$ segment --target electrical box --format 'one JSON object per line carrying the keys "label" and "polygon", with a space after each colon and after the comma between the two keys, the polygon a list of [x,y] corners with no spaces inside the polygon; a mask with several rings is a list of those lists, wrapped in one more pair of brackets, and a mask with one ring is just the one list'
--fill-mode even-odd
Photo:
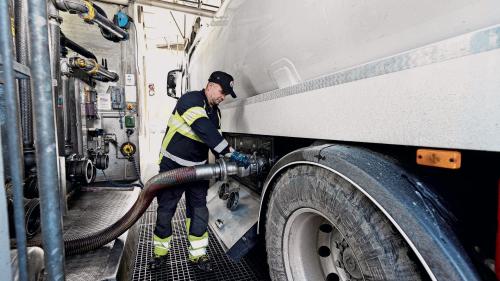
{"label": "electrical box", "polygon": [[135,126],[135,117],[133,116],[127,115],[129,116],[125,116],[125,127],[128,128],[134,128]]}
{"label": "electrical box", "polygon": [[125,108],[125,104],[124,91],[122,87],[114,86],[109,86],[107,91],[110,95],[111,99],[111,105],[112,109],[117,110],[122,110]]}

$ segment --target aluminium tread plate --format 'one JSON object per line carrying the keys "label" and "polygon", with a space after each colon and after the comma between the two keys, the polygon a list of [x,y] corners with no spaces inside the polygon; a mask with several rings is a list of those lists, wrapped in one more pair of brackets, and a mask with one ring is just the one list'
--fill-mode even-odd
{"label": "aluminium tread plate", "polygon": [[[128,211],[135,201],[139,191],[121,190],[115,188],[111,190],[104,190],[94,189],[93,192],[84,192],[75,200],[70,203],[70,208],[64,219],[63,235],[65,239],[77,237],[84,234],[93,233],[103,229],[114,223]],[[73,281],[103,280],[110,277],[109,274],[115,272],[119,266],[116,262],[120,260],[115,257],[122,254],[123,250],[121,244],[115,245],[115,240],[98,249],[82,254],[74,255],[65,257],[65,279]],[[34,239],[40,239],[42,234],[38,234]],[[41,279],[46,279],[46,275]]]}

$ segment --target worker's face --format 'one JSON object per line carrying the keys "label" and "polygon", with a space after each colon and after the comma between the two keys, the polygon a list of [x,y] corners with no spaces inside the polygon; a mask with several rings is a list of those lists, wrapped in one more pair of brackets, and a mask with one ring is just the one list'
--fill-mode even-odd
{"label": "worker's face", "polygon": [[207,88],[207,98],[210,105],[217,105],[221,103],[225,98],[222,88],[219,84],[211,82],[209,82]]}

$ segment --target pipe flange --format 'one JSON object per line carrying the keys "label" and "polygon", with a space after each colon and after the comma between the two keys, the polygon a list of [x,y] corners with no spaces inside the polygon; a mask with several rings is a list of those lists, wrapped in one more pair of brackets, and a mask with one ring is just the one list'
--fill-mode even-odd
{"label": "pipe flange", "polygon": [[100,67],[96,60],[91,59],[91,60],[94,64],[93,68],[87,72],[89,75],[93,75],[97,74],[97,71],[98,73]]}
{"label": "pipe flange", "polygon": [[225,163],[224,159],[221,158],[216,160],[220,167],[220,176],[218,180],[222,181],[226,181],[228,177],[227,166],[226,161]]}
{"label": "pipe flange", "polygon": [[86,0],[84,3],[88,10],[86,14],[82,14],[84,21],[88,22],[92,21],[95,17],[95,10],[93,5],[92,2]]}

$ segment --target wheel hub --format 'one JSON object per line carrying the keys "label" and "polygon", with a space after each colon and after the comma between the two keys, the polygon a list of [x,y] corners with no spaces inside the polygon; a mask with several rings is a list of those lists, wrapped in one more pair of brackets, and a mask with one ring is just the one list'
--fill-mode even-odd
{"label": "wheel hub", "polygon": [[284,249],[285,269],[288,280],[339,280],[346,281],[363,280],[357,258],[341,232],[319,211],[309,208],[301,208],[293,213],[286,222],[284,237]]}

